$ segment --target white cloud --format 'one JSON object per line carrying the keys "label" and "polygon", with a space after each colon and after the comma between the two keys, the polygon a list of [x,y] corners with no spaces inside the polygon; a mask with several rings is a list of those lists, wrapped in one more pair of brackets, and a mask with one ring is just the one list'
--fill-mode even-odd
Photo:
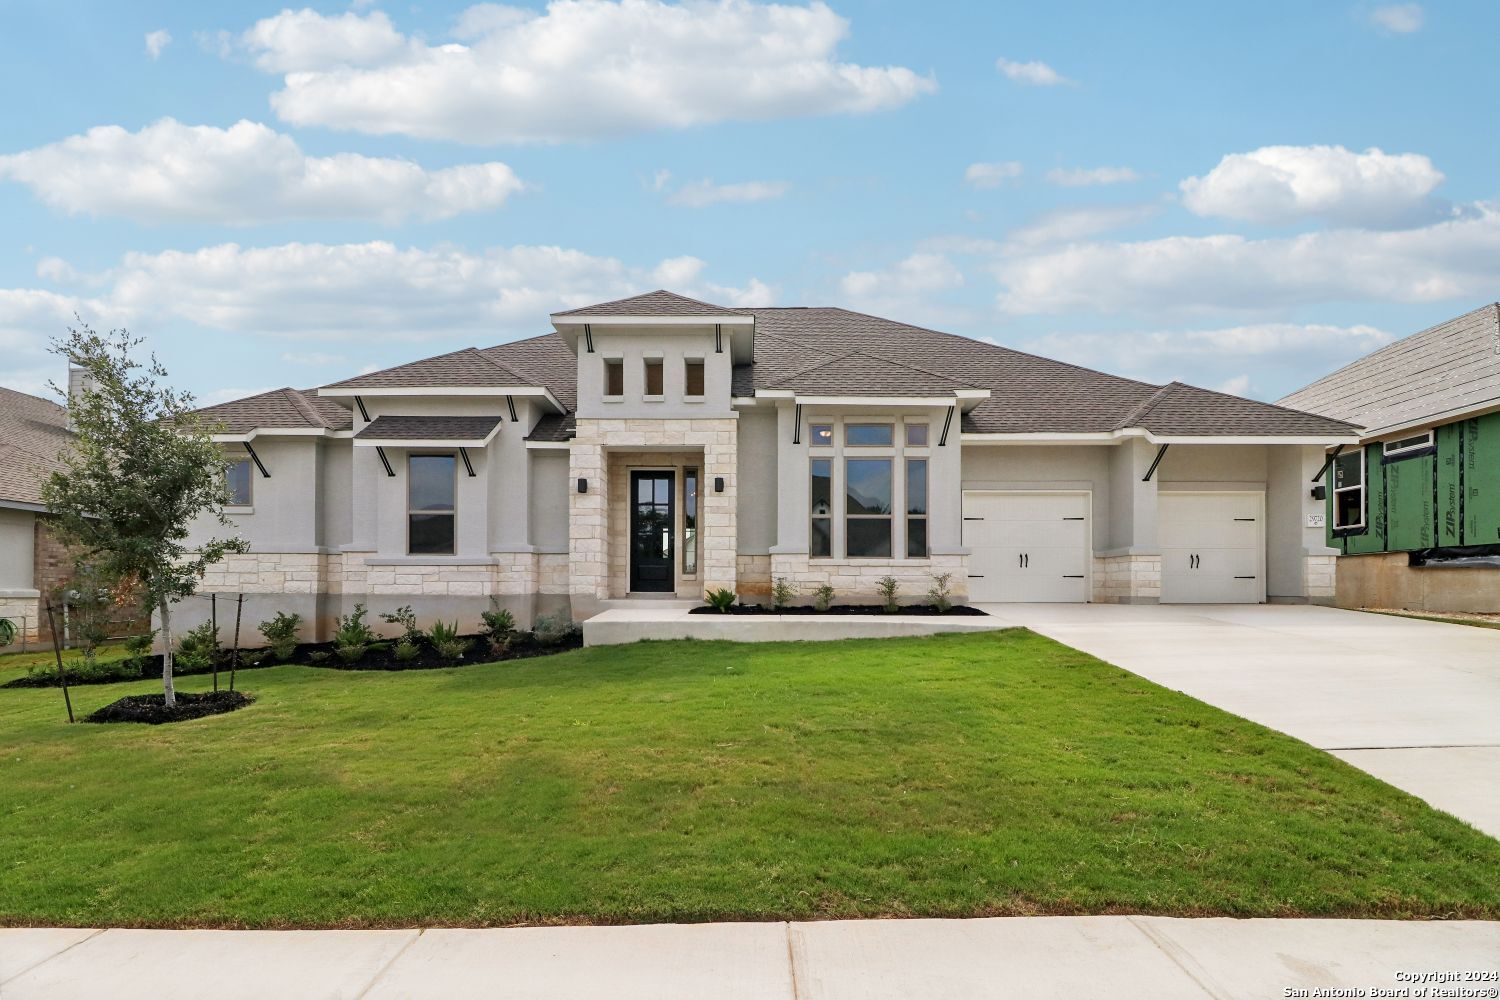
{"label": "white cloud", "polygon": [[1409,34],[1420,30],[1423,25],[1425,15],[1422,6],[1416,3],[1405,3],[1401,4],[1388,4],[1375,7],[1370,14],[1371,21],[1378,27],[1388,32],[1398,34]]}
{"label": "white cloud", "polygon": [[775,299],[773,289],[753,279],[743,286],[725,286],[704,280],[705,263],[694,258],[674,258],[652,269],[629,266],[616,259],[553,246],[492,247],[477,253],[453,248],[402,248],[382,241],[357,244],[291,243],[254,249],[230,243],[195,250],[126,254],[115,268],[92,277],[96,297],[81,301],[37,289],[0,290],[0,335],[10,326],[31,336],[60,331],[81,302],[86,315],[105,316],[110,324],[152,329],[177,320],[213,331],[324,340],[327,344],[383,338],[424,339],[460,336],[491,343],[505,333],[538,333],[549,312],[635,294],[658,286],[664,274],[681,293],[735,305],[766,305]]}
{"label": "white cloud", "polygon": [[144,42],[147,53],[152,60],[157,60],[173,39],[171,35],[166,29],[159,29],[147,33],[144,37]]}
{"label": "white cloud", "polygon": [[348,364],[348,359],[345,355],[321,352],[283,352],[280,357],[283,362],[294,365],[323,367]]}
{"label": "white cloud", "polygon": [[1035,253],[1013,252],[996,259],[991,266],[1003,289],[996,301],[1003,311],[1018,314],[1061,313],[1078,310],[1113,313],[1131,309],[1151,314],[1229,310],[1274,310],[1302,304],[1359,300],[1375,302],[1432,302],[1494,296],[1496,274],[1500,272],[1500,206],[1481,204],[1464,216],[1418,229],[1376,232],[1351,229],[1330,230],[1280,238],[1250,239],[1236,235],[1166,238],[1136,242],[1076,244]]}
{"label": "white cloud", "polygon": [[945,255],[934,253],[915,253],[886,270],[850,272],[840,282],[840,290],[848,297],[864,300],[876,295],[912,295],[957,288],[964,284],[963,274]]}
{"label": "white cloud", "polygon": [[494,162],[462,165],[429,171],[410,161],[349,154],[308,157],[293,139],[257,122],[241,121],[227,129],[186,125],[167,117],[133,133],[117,126],[100,126],[57,143],[0,157],[0,176],[26,184],[46,203],[65,212],[124,216],[146,222],[182,221],[243,224],[300,219],[368,219],[397,224],[407,218],[442,219],[464,212],[494,209],[525,186],[505,163]]}
{"label": "white cloud", "polygon": [[1020,62],[1002,58],[997,59],[996,68],[1008,79],[1021,83],[1034,86],[1055,86],[1075,83],[1063,76],[1046,63],[1039,61]]}
{"label": "white cloud", "polygon": [[272,95],[272,106],[283,119],[296,124],[477,143],[578,140],[721,122],[878,111],[899,107],[938,88],[935,79],[898,66],[871,67],[836,61],[833,52],[848,33],[848,22],[819,1],[803,7],[735,0],[674,5],[657,0],[554,0],[542,14],[485,4],[461,14],[455,30],[465,41],[433,44],[400,34],[382,12],[325,16],[308,9],[284,12],[258,22],[239,41],[263,70],[284,74],[284,88]]}
{"label": "white cloud", "polygon": [[1062,360],[1159,384],[1177,380],[1237,395],[1274,398],[1395,340],[1394,335],[1365,324],[1345,327],[1322,324],[1271,323],[1207,329],[1054,333],[1025,342],[1024,349]]}
{"label": "white cloud", "polygon": [[1161,206],[1157,204],[1089,207],[1065,209],[1047,213],[1008,234],[1009,243],[1034,247],[1049,244],[1074,242],[1144,221],[1159,213]]}
{"label": "white cloud", "polygon": [[1442,208],[1430,198],[1432,192],[1445,178],[1428,157],[1416,153],[1388,154],[1374,147],[1358,154],[1340,146],[1272,146],[1226,156],[1206,176],[1185,179],[1180,186],[1186,208],[1201,216],[1220,216],[1273,226],[1317,217],[1335,224],[1383,228],[1432,220]]}
{"label": "white cloud", "polygon": [[0,289],[0,356],[6,360],[0,367],[0,386],[47,398],[54,398],[48,386],[49,380],[61,382],[66,380],[66,363],[48,352],[48,346],[52,339],[65,336],[68,327],[76,325],[75,314],[81,315],[85,322],[93,322],[102,312],[97,303],[40,289]]}
{"label": "white cloud", "polygon": [[1108,185],[1138,181],[1142,176],[1132,168],[1119,166],[1102,166],[1094,168],[1055,168],[1047,172],[1046,179],[1051,183],[1066,187],[1074,187]]}
{"label": "white cloud", "polygon": [[971,164],[966,168],[964,176],[966,182],[975,188],[984,189],[996,188],[1007,181],[1019,178],[1024,170],[1023,165],[1015,161],[1001,161],[997,162],[980,162]]}
{"label": "white cloud", "polygon": [[770,200],[782,197],[790,188],[790,184],[782,181],[753,181],[720,185],[707,178],[683,185],[669,195],[666,200],[669,204],[698,208],[726,202],[742,203]]}

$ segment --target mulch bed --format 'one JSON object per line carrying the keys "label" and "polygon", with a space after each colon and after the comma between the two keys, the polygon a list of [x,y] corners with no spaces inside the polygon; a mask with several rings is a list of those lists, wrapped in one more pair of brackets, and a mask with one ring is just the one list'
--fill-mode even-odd
{"label": "mulch bed", "polygon": [[[778,610],[766,605],[737,604],[727,613],[735,615],[802,615],[815,616],[838,615],[861,615],[876,616],[888,614],[881,605],[831,605],[827,611],[820,611],[811,606],[789,606]],[[934,605],[904,605],[894,614],[921,616],[987,616],[986,612],[974,607],[956,605],[943,612]],[[690,614],[722,614],[709,605],[691,609]]]}
{"label": "mulch bed", "polygon": [[177,692],[175,705],[170,708],[166,707],[164,694],[137,695],[124,697],[84,717],[82,721],[92,723],[141,723],[153,725],[182,721],[231,712],[249,705],[254,699],[241,692],[220,691],[201,693]]}

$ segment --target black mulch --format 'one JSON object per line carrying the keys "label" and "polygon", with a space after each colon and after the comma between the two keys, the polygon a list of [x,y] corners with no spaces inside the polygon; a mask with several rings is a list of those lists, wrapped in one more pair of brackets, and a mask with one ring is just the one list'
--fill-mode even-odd
{"label": "black mulch", "polygon": [[[810,606],[789,606],[778,610],[766,605],[736,604],[727,613],[735,615],[808,615],[812,616],[831,615],[883,615],[887,613],[881,605],[833,605],[826,611],[820,611]],[[902,615],[931,616],[987,616],[986,612],[974,607],[957,605],[940,612],[935,605],[902,605],[896,613]],[[701,606],[691,610],[690,614],[718,614],[723,613],[710,606]]]}
{"label": "black mulch", "polygon": [[166,708],[164,694],[137,695],[124,697],[84,717],[83,721],[93,723],[143,723],[153,725],[199,718],[233,711],[251,704],[254,699],[241,692],[220,691],[201,693],[176,693],[176,705]]}

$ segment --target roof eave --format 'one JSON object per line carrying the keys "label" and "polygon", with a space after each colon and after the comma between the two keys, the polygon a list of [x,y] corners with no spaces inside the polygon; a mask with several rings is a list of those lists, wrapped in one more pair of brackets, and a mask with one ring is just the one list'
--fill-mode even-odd
{"label": "roof eave", "polygon": [[514,396],[538,398],[557,412],[566,413],[566,409],[548,388],[541,386],[385,386],[365,387],[342,385],[324,386],[317,391],[320,396],[349,399],[356,397],[492,397]]}
{"label": "roof eave", "polygon": [[210,440],[217,443],[245,443],[261,437],[351,438],[354,432],[350,429],[337,430],[328,428],[300,428],[256,427],[244,432],[235,432],[210,435]]}

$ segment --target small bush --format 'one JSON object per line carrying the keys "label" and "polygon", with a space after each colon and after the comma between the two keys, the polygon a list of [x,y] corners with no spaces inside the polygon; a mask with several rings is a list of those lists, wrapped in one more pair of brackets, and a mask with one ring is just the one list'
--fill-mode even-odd
{"label": "small bush", "polygon": [[545,646],[557,646],[569,641],[579,630],[579,625],[563,612],[551,615],[538,615],[533,626],[533,635],[538,644]]}
{"label": "small bush", "polygon": [[449,625],[439,621],[433,625],[430,634],[430,641],[440,657],[446,660],[455,661],[461,659],[470,647],[471,641],[459,637],[456,621]]}
{"label": "small bush", "polygon": [[240,653],[240,666],[251,668],[259,667],[263,663],[271,656],[271,650],[265,649]]}
{"label": "small bush", "polygon": [[144,672],[158,630],[153,630],[144,635],[133,636],[126,639],[123,644],[125,650],[128,655],[125,660],[137,673]]}
{"label": "small bush", "polygon": [[380,619],[388,624],[397,625],[403,630],[399,640],[415,646],[428,637],[417,625],[416,616],[411,606],[407,605],[399,608],[392,612],[379,614]]}
{"label": "small bush", "polygon": [[18,633],[18,629],[14,622],[8,618],[0,618],[0,647],[10,645],[15,639]]}
{"label": "small bush", "polygon": [[[84,683],[119,680],[135,680],[141,677],[140,667],[128,660],[101,661],[97,660],[77,659],[64,664],[69,683]],[[27,673],[30,680],[38,682],[57,683],[58,676],[55,660],[49,660],[30,667]]]}
{"label": "small bush", "polygon": [[313,650],[307,654],[309,662],[315,664],[319,664],[328,661],[331,656],[330,652],[326,650]]}
{"label": "small bush", "polygon": [[779,610],[788,606],[795,595],[793,589],[784,577],[777,577],[773,585],[771,593],[773,608]]}
{"label": "small bush", "polygon": [[395,644],[392,650],[393,657],[400,662],[408,662],[419,656],[420,648],[414,643],[403,638]]}
{"label": "small bush", "polygon": [[219,650],[219,639],[217,630],[211,620],[207,620],[194,628],[189,630],[180,638],[176,660],[185,668],[191,670],[205,670],[211,668]]}
{"label": "small bush", "polygon": [[514,639],[516,628],[514,616],[508,609],[500,608],[492,597],[490,610],[480,613],[483,624],[481,630],[493,654],[502,655],[508,651]]}
{"label": "small bush", "polygon": [[822,612],[826,612],[832,604],[835,596],[834,588],[830,585],[825,583],[819,586],[814,593],[814,606],[817,611]]}
{"label": "small bush", "polygon": [[896,613],[899,609],[899,604],[897,598],[897,594],[900,585],[897,579],[890,575],[880,578],[875,587],[882,598],[882,606],[885,613]]}
{"label": "small bush", "polygon": [[370,647],[378,638],[365,622],[367,611],[364,603],[356,603],[354,610],[349,616],[336,616],[336,626],[333,641],[336,646],[359,646]]}
{"label": "small bush", "polygon": [[259,623],[258,630],[266,640],[272,654],[278,662],[285,662],[293,656],[297,643],[298,633],[303,617],[294,613],[277,612],[273,618]]}
{"label": "small bush", "polygon": [[355,663],[364,657],[370,647],[360,644],[337,645],[333,651],[344,663]]}
{"label": "small bush", "polygon": [[705,598],[707,603],[720,613],[729,613],[735,603],[738,594],[726,587],[707,591]]}
{"label": "small bush", "polygon": [[927,592],[928,598],[940,613],[947,613],[952,608],[951,589],[950,585],[952,577],[951,573],[934,574],[934,584]]}

